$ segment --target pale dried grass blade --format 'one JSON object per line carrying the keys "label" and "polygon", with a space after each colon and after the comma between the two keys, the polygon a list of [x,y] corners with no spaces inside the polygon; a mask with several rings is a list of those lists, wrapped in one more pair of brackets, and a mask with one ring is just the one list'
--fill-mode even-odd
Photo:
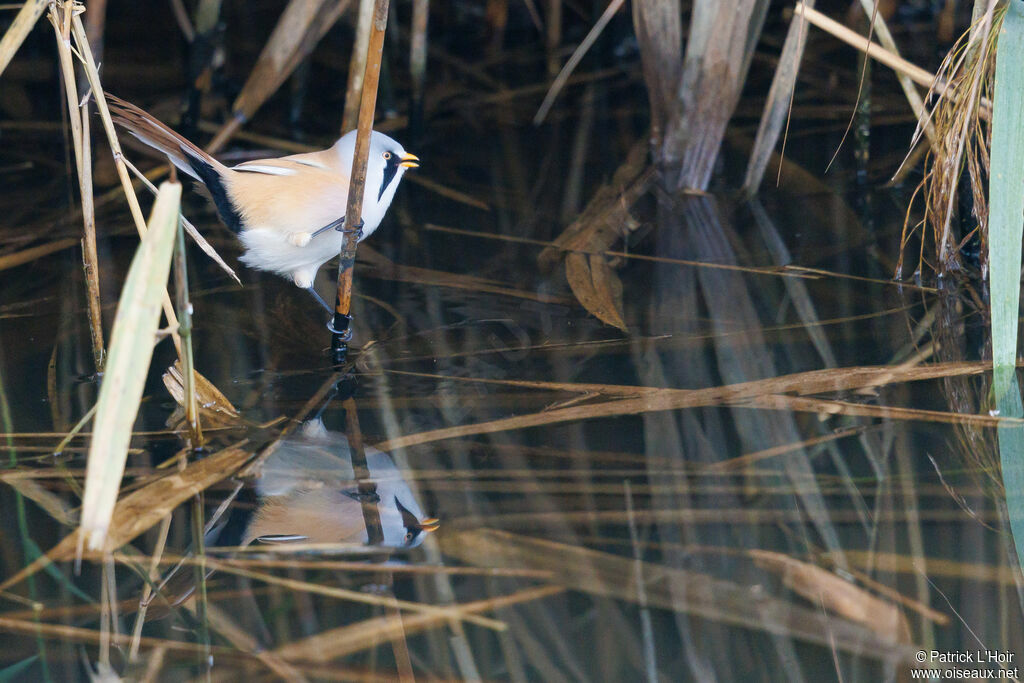
{"label": "pale dried grass blade", "polygon": [[[450,621],[441,615],[422,614],[403,614],[400,620],[390,616],[381,616],[323,632],[296,642],[286,644],[273,651],[277,656],[287,660],[324,663],[374,647],[383,642],[444,626]],[[565,589],[560,586],[543,586],[521,590],[509,595],[466,603],[457,608],[464,614],[477,614],[550,597],[562,593]]]}
{"label": "pale dried grass blade", "polygon": [[[585,392],[598,388],[603,393],[633,396],[627,398],[580,406],[573,406],[474,424],[447,427],[398,437],[375,445],[384,451],[446,439],[532,427],[569,421],[716,405],[754,403],[766,408],[838,413],[874,417],[888,417],[959,423],[971,423],[990,427],[1006,422],[997,417],[825,401],[780,395],[789,392],[805,395],[880,386],[893,383],[979,374],[991,368],[987,362],[951,362],[908,367],[870,366],[820,370],[697,390],[664,389],[610,385],[580,385]],[[566,389],[566,383],[534,382],[536,388]]]}
{"label": "pale dried grass blade", "polygon": [[1,75],[24,41],[26,37],[49,4],[49,0],[26,0],[3,37],[0,41],[0,73]]}
{"label": "pale dried grass blade", "polygon": [[30,476],[19,473],[5,473],[0,476],[0,480],[9,485],[22,495],[35,503],[60,524],[71,527],[77,523],[77,512],[73,509],[59,496],[42,486]]}
{"label": "pale dried grass blade", "polygon": [[906,75],[914,82],[927,88],[931,88],[936,85],[935,75],[920,67],[894,54],[877,43],[866,43],[865,37],[851,30],[825,15],[811,8],[806,3],[798,3],[794,9],[794,16],[804,16],[808,22],[829,33],[840,40],[865,53],[870,57],[899,73]]}
{"label": "pale dried grass blade", "polygon": [[53,241],[45,244],[4,255],[0,255],[0,271],[16,267],[43,257],[63,250],[79,244],[79,240],[72,238],[66,238]]}
{"label": "pale dried grass blade", "polygon": [[138,411],[158,329],[162,297],[166,290],[177,225],[181,194],[181,184],[165,182],[161,187],[152,211],[146,234],[141,241],[125,281],[112,332],[107,368],[100,390],[93,434],[89,452],[82,513],[81,528],[89,549],[96,550],[103,547],[120,486],[133,425]]}
{"label": "pale dried grass blade", "polygon": [[[996,48],[995,86],[991,136],[991,165],[989,175],[989,260],[990,264],[992,355],[995,368],[1013,368],[1016,362],[1019,319],[1021,244],[1024,231],[1024,102],[1024,71],[1020,68],[1024,57],[1024,13],[1018,3],[1009,3]],[[997,397],[1003,393],[997,386]]]}

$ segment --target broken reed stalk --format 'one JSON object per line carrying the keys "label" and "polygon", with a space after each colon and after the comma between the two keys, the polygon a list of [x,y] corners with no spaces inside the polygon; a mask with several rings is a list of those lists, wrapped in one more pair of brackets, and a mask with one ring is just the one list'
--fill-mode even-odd
{"label": "broken reed stalk", "polygon": [[33,27],[48,5],[50,0],[26,0],[3,37],[0,41],[0,75],[3,72]]}
{"label": "broken reed stalk", "polygon": [[337,289],[332,330],[332,357],[335,364],[343,364],[347,355],[347,342],[351,339],[350,322],[353,271],[357,245],[360,238],[363,223],[361,215],[367,168],[371,132],[373,124],[389,5],[389,0],[375,0],[372,27],[368,47],[359,114],[357,136],[352,168],[344,223],[342,227],[343,237],[337,281]]}
{"label": "broken reed stalk", "polygon": [[206,151],[212,154],[220,150],[256,112],[269,97],[274,94],[312,50],[348,7],[350,0],[291,0],[285,9],[260,55],[240,93],[232,105],[232,115],[207,146]]}
{"label": "broken reed stalk", "polygon": [[82,240],[83,268],[86,282],[91,339],[97,372],[102,374],[105,364],[105,356],[99,278],[99,266],[96,235],[95,211],[93,197],[90,113],[87,99],[80,108],[83,135],[82,156],[85,163],[81,170],[81,199],[84,228],[84,235]]}
{"label": "broken reed stalk", "polygon": [[350,62],[341,130],[342,136],[357,127],[366,66],[367,51],[373,23],[375,0],[360,0],[359,5],[355,33],[355,42]]}
{"label": "broken reed stalk", "polygon": [[82,205],[83,237],[81,244],[83,252],[83,266],[87,287],[88,310],[90,326],[90,336],[96,372],[102,374],[104,367],[104,346],[98,274],[99,270],[95,231],[95,219],[92,195],[91,143],[87,99],[80,108],[71,44],[71,25],[73,14],[82,12],[69,2],[62,5],[59,11],[55,5],[48,16],[55,33],[58,54],[64,83]]}
{"label": "broken reed stalk", "polygon": [[[106,134],[118,175],[140,238],[146,234],[146,221],[135,193],[133,185],[124,161],[122,152],[100,80],[98,70],[92,55],[85,29],[78,14],[71,17],[71,26],[77,48]],[[163,295],[162,308],[179,358],[182,352],[180,339],[177,330],[178,322],[169,295],[165,290]]]}

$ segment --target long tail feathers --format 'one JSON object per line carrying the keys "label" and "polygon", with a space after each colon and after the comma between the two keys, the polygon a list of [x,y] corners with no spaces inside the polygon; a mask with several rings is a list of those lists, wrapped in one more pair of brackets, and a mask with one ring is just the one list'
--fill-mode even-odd
{"label": "long tail feathers", "polygon": [[230,200],[225,187],[225,176],[231,171],[197,146],[140,108],[115,96],[108,94],[106,96],[113,120],[145,144],[165,154],[178,169],[203,183],[209,191],[222,219],[230,230],[237,233],[243,228],[241,216]]}
{"label": "long tail feathers", "polygon": [[219,175],[226,170],[224,166],[201,149],[142,109],[113,95],[107,94],[106,98],[114,121],[145,144],[165,154],[177,168],[196,179],[205,182],[195,171],[193,161],[197,161],[208,166]]}

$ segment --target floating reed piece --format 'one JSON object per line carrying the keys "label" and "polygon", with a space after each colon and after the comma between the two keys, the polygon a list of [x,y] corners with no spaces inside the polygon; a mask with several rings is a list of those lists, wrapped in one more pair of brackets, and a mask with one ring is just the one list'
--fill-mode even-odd
{"label": "floating reed piece", "polygon": [[112,333],[106,373],[101,385],[87,465],[79,547],[85,542],[90,551],[103,548],[120,487],[133,427],[138,412],[157,334],[162,298],[165,294],[178,225],[181,185],[175,182],[164,182],[161,186],[149,220],[147,232],[142,239],[128,272],[119,302]]}
{"label": "floating reed piece", "polygon": [[347,354],[347,343],[350,337],[352,282],[356,250],[362,227],[361,211],[366,178],[370,140],[373,124],[389,5],[389,0],[375,0],[372,25],[368,47],[357,129],[357,136],[343,230],[344,237],[341,249],[333,323],[331,348],[333,361],[337,364],[344,364]]}

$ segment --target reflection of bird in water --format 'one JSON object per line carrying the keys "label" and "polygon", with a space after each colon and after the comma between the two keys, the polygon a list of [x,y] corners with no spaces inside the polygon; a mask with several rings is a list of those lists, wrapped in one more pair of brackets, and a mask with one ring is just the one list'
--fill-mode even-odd
{"label": "reflection of bird in water", "polygon": [[363,509],[364,502],[374,506],[379,514],[384,547],[415,547],[439,525],[437,519],[425,518],[411,490],[389,455],[371,447],[364,448],[370,480],[376,484],[376,496],[361,493],[357,486],[348,439],[344,434],[327,430],[318,418],[304,423],[297,433],[283,440],[263,465],[262,473],[255,486],[259,505],[246,527],[241,543],[367,543],[369,539]]}

